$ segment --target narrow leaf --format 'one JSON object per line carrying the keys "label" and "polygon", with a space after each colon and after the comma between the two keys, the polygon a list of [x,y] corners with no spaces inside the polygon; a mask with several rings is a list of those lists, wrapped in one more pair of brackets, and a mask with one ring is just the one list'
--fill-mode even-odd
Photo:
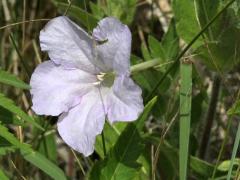
{"label": "narrow leaf", "polygon": [[6,109],[20,117],[21,119],[29,123],[30,123],[41,130],[44,130],[40,125],[35,122],[33,118],[29,116],[17,106],[16,106],[12,100],[6,97],[2,94],[0,92],[0,106]]}
{"label": "narrow leaf", "polygon": [[3,124],[11,124],[21,126],[26,126],[27,124],[22,120],[16,117],[13,113],[6,109],[0,106],[0,122]]}
{"label": "narrow leaf", "polygon": [[54,179],[59,180],[66,180],[66,178],[62,170],[44,156],[39,153],[34,151],[26,144],[20,142],[13,134],[9,132],[7,128],[0,124],[0,137],[2,137],[6,139],[6,140],[17,148],[19,148],[22,155],[24,159],[25,159],[43,171],[47,174]]}
{"label": "narrow leaf", "polygon": [[13,134],[9,132],[7,128],[1,124],[0,125],[0,137],[2,137],[8,141],[10,143],[16,147],[25,151],[29,151],[30,149],[30,147],[26,144],[21,143]]}
{"label": "narrow leaf", "polygon": [[240,122],[238,125],[238,128],[235,140],[232,154],[229,168],[227,178],[227,180],[230,180],[231,179],[232,171],[234,163],[236,157],[237,151],[239,147],[240,139]]}
{"label": "narrow leaf", "polygon": [[16,147],[15,147],[4,138],[3,139],[0,135],[0,156],[6,155],[7,153],[15,151]]}
{"label": "narrow leaf", "polygon": [[150,51],[153,58],[160,58],[159,60],[162,64],[165,60],[166,61],[165,53],[161,43],[156,39],[152,36],[149,36],[148,38],[148,42]]}
{"label": "narrow leaf", "polygon": [[185,62],[183,61],[180,66],[181,79],[180,96],[180,143],[179,168],[180,180],[186,180],[187,178],[188,157],[189,142],[190,132],[191,109],[192,86],[192,66],[191,62]]}
{"label": "narrow leaf", "polygon": [[65,180],[67,179],[65,175],[62,170],[40,153],[32,151],[26,151],[22,150],[21,153],[24,158],[25,159],[40,169],[51,177],[56,180]]}
{"label": "narrow leaf", "polygon": [[7,84],[5,85],[9,85],[19,88],[26,89],[30,89],[30,86],[19,79],[18,78],[18,77],[14,75],[0,69],[0,83]]}

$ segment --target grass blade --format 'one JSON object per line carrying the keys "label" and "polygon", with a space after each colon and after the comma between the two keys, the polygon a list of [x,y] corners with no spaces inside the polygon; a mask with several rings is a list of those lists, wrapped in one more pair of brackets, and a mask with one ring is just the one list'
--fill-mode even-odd
{"label": "grass blade", "polygon": [[0,83],[1,83],[13,86],[19,88],[26,89],[30,89],[30,86],[19,79],[18,78],[18,77],[5,71],[1,70],[0,71]]}
{"label": "grass blade", "polygon": [[2,94],[0,92],[0,106],[6,109],[15,114],[25,121],[32,124],[33,125],[37,128],[41,130],[44,130],[39,124],[34,121],[35,120],[23,111],[17,106],[16,106],[12,100],[6,97]]}
{"label": "grass blade", "polygon": [[235,140],[232,154],[231,159],[230,165],[227,177],[227,180],[230,180],[231,178],[231,177],[233,166],[237,152],[239,146],[240,138],[240,122],[238,125],[238,128]]}
{"label": "grass blade", "polygon": [[9,132],[7,128],[1,124],[0,125],[0,137],[2,137],[8,141],[8,142],[16,147],[25,151],[29,151],[30,149],[30,148],[27,144],[23,143],[20,142],[13,134]]}
{"label": "grass blade", "polygon": [[21,153],[25,160],[29,161],[29,162],[37,167],[43,171],[51,177],[56,180],[65,180],[67,179],[65,175],[61,169],[49,160],[46,157],[39,153],[34,151],[27,151],[21,150]]}
{"label": "grass blade", "polygon": [[[66,180],[66,178],[64,174],[61,169],[41,154],[32,150],[28,144],[22,143],[11,133],[10,133],[6,127],[0,124],[0,137],[2,137],[17,148],[19,148],[22,155],[24,159],[25,159],[43,171],[47,174],[54,179],[59,180]],[[1,174],[0,172],[0,176],[1,178]]]}
{"label": "grass blade", "polygon": [[190,128],[191,112],[192,84],[192,64],[191,62],[183,61],[180,66],[181,79],[180,96],[180,141],[179,168],[180,180],[185,180],[187,179],[187,175],[188,155],[189,144]]}

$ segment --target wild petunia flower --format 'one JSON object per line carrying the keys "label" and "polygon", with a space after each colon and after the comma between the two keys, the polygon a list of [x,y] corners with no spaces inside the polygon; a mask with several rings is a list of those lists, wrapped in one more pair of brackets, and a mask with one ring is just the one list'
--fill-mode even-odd
{"label": "wild petunia flower", "polygon": [[32,75],[30,83],[33,106],[32,107],[36,114],[57,116],[60,115],[57,126],[60,135],[65,142],[71,147],[87,156],[91,154],[94,150],[95,137],[102,132],[106,116],[110,123],[118,121],[132,121],[137,119],[139,115],[143,110],[143,101],[141,95],[141,89],[134,83],[130,77],[130,64],[131,34],[127,26],[116,19],[111,17],[104,18],[93,31],[93,35],[91,36],[65,16],[61,16],[51,20],[40,33],[40,44],[42,51],[47,51],[51,60],[44,62],[37,67]]}

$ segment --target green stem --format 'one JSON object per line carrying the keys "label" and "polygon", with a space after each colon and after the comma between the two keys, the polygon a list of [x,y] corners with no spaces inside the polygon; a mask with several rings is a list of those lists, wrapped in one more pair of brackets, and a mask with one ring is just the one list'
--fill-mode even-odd
{"label": "green stem", "polygon": [[130,70],[131,72],[131,74],[133,74],[137,72],[145,70],[151,68],[160,64],[159,61],[160,63],[159,59],[154,59],[152,60],[151,60],[141,63],[131,66]]}
{"label": "green stem", "polygon": [[179,146],[179,170],[180,180],[187,180],[188,162],[189,154],[188,156],[189,146],[190,129],[191,115],[191,111],[192,91],[192,63],[190,62],[186,62],[182,61],[180,67],[181,80],[180,91],[180,125]]}
{"label": "green stem", "polygon": [[174,61],[169,61],[165,63],[160,63],[159,59],[160,60],[161,59],[156,58],[156,59],[149,60],[145,62],[141,63],[131,66],[130,70],[132,75],[141,71],[143,71],[150,68],[154,68],[157,69],[170,64],[174,63]]}
{"label": "green stem", "polygon": [[101,137],[102,135],[102,139],[103,149],[104,156],[105,158],[107,153],[106,152],[106,148],[105,141],[104,132],[102,130]]}

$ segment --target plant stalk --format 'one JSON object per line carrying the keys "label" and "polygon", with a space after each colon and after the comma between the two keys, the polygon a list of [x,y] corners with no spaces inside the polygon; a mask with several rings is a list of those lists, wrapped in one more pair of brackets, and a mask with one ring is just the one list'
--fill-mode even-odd
{"label": "plant stalk", "polygon": [[207,114],[206,119],[206,123],[204,129],[203,135],[201,141],[200,149],[199,152],[199,156],[201,159],[205,159],[207,147],[209,142],[210,135],[213,123],[217,105],[220,88],[221,80],[219,76],[215,76],[212,89],[210,104],[209,105]]}

